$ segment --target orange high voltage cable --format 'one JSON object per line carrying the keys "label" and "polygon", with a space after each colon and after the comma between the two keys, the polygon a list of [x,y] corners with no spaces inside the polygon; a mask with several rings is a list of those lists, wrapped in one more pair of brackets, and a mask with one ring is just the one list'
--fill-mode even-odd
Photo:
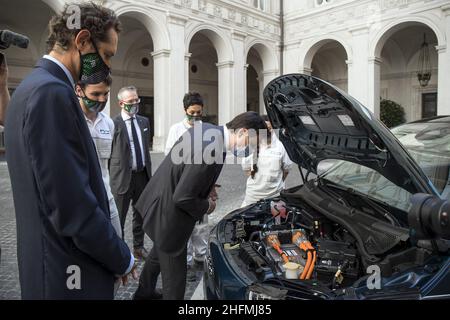
{"label": "orange high voltage cable", "polygon": [[279,240],[277,236],[275,235],[269,235],[267,238],[268,243],[279,253],[285,263],[286,263],[290,262],[287,256],[281,249],[281,245]]}
{"label": "orange high voltage cable", "polygon": [[311,244],[303,234],[303,233],[299,231],[294,234],[291,241],[307,254],[307,259],[304,270],[300,276],[300,280],[309,279],[311,277],[315,266],[316,260],[316,253],[313,246]]}

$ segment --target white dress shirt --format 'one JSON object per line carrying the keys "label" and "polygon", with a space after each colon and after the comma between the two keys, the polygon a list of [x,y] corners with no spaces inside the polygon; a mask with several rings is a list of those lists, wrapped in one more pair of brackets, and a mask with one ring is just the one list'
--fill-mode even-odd
{"label": "white dress shirt", "polygon": [[146,159],[143,146],[143,141],[141,129],[136,117],[135,116],[133,120],[129,120],[133,117],[131,117],[126,113],[122,110],[121,113],[122,118],[124,121],[126,125],[130,143],[132,162],[132,170],[136,170],[137,168],[136,153],[135,147],[135,143],[133,140],[132,130],[131,125],[131,121],[133,121],[135,126],[138,138],[138,142],[140,146],[142,160],[144,167],[145,165],[145,159]]}
{"label": "white dress shirt", "polygon": [[109,203],[111,222],[118,236],[122,238],[122,230],[121,228],[118,210],[111,190],[109,172],[108,167],[108,163],[111,157],[112,144],[114,131],[114,123],[111,118],[102,112],[100,112],[94,122],[93,122],[85,116],[86,121],[95,145],[101,169],[103,180],[107,194]]}
{"label": "white dress shirt", "polygon": [[63,70],[66,75],[68,79],[71,83],[73,88],[75,88],[75,81],[72,76],[72,75],[65,65],[55,58],[49,55],[44,55],[43,58],[51,61],[55,63]]}

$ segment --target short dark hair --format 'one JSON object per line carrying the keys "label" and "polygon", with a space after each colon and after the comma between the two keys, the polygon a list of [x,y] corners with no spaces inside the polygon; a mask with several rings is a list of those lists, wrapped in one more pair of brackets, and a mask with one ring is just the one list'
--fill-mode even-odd
{"label": "short dark hair", "polygon": [[[111,86],[112,82],[112,78],[111,76],[107,76],[108,77],[103,81],[99,83],[104,83],[108,86]],[[84,90],[90,83],[89,84],[82,81],[80,81],[76,84],[78,85]]]}
{"label": "short dark hair", "polygon": [[186,94],[185,95],[183,100],[184,110],[187,110],[190,106],[197,105],[204,106],[204,102],[202,97],[199,93],[195,92],[190,92]]}
{"label": "short dark hair", "polygon": [[259,130],[268,129],[266,124],[262,117],[257,113],[252,111],[253,112],[249,112],[243,113],[234,118],[232,121],[227,124],[226,123],[227,128],[231,130],[246,129],[250,129]]}
{"label": "short dark hair", "polygon": [[[74,37],[78,34],[80,30],[85,29],[90,31],[92,40],[94,42],[106,42],[108,39],[108,31],[112,28],[118,33],[120,33],[122,29],[120,21],[114,12],[110,9],[92,2],[77,4],[79,3],[66,4],[66,5],[60,14],[53,16],[49,23],[49,35],[47,41],[47,51],[50,52],[54,47],[57,44],[65,50],[69,49],[70,43]],[[67,9],[71,6],[77,6],[80,10],[81,17],[80,22],[80,28],[69,28],[68,21],[74,13]]]}
{"label": "short dark hair", "polygon": [[[265,121],[258,113],[254,112],[247,112],[241,114],[236,117],[230,122],[225,125],[230,130],[234,130],[245,129],[250,130],[252,129],[256,131],[262,130],[266,130],[266,136],[262,138],[269,144],[271,140],[271,135],[269,130]],[[251,176],[254,180],[255,175],[258,171],[258,167],[257,164],[253,164],[251,171]],[[258,132],[257,137],[257,144],[256,151],[257,157],[259,157],[260,145],[261,141],[259,139],[260,137]]]}
{"label": "short dark hair", "polygon": [[270,122],[270,120],[268,116],[269,115],[264,115],[266,114],[262,115],[261,114],[262,119],[266,122]]}

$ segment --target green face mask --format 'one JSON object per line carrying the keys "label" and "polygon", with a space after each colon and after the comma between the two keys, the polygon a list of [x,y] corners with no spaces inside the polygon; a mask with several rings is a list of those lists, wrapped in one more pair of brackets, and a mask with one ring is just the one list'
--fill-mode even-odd
{"label": "green face mask", "polygon": [[139,112],[139,103],[135,104],[124,104],[124,110],[131,114],[135,115],[136,114]]}
{"label": "green face mask", "polygon": [[195,122],[200,121],[202,120],[202,116],[195,116],[187,114],[186,113],[186,117],[188,121],[188,122],[193,123]]}
{"label": "green face mask", "polygon": [[81,98],[85,107],[90,111],[97,113],[103,111],[106,106],[107,102],[107,100],[103,102],[98,101],[90,99],[86,96],[86,93],[82,90],[84,97],[79,96],[79,98]]}
{"label": "green face mask", "polygon": [[86,97],[81,97],[82,100],[87,109],[93,112],[98,113],[104,110],[105,106],[106,108],[107,101],[102,102],[98,101],[92,100]]}
{"label": "green face mask", "polygon": [[94,84],[99,83],[105,80],[111,73],[110,69],[103,60],[97,49],[95,42],[92,42],[96,52],[83,55],[79,51],[80,59],[80,81],[81,81],[87,84]]}

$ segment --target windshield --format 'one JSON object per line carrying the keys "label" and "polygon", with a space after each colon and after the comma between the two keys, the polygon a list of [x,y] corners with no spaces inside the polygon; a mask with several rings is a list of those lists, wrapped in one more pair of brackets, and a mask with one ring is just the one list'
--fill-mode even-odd
{"label": "windshield", "polygon": [[395,184],[373,169],[352,162],[341,160],[323,160],[319,165],[318,172],[325,172],[319,176],[322,178],[344,187],[352,189],[357,192],[368,196],[376,200],[386,203],[391,206],[407,212],[410,207],[410,199],[412,194]]}
{"label": "windshield", "polygon": [[392,130],[394,134],[405,147],[433,184],[438,192],[440,193],[442,198],[449,199],[450,192],[449,179],[450,157],[450,123],[446,122],[432,121],[421,123],[412,123],[397,127]]}
{"label": "windshield", "polygon": [[[443,122],[432,122],[407,124],[393,129],[394,134],[404,146],[424,172],[444,199],[450,199],[449,171],[450,165],[450,124]],[[410,200],[412,194],[389,180],[378,172],[369,168],[349,161],[339,160],[325,160],[320,162],[317,171],[322,178],[344,187],[349,188],[375,199],[386,203],[401,210],[408,211],[410,207]]]}

